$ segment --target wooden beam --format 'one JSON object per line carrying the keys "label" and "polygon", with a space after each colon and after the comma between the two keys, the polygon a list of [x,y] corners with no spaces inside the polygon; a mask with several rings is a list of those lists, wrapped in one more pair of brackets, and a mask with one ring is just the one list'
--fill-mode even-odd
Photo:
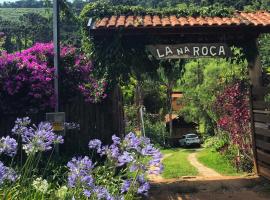
{"label": "wooden beam", "polygon": [[249,41],[246,47],[245,46],[245,51],[247,58],[248,61],[249,75],[252,87],[260,88],[263,86],[262,79],[262,71],[258,48],[257,39],[252,39],[254,40]]}
{"label": "wooden beam", "polygon": [[258,149],[257,152],[257,154],[258,160],[263,161],[263,162],[268,164],[269,166],[270,164],[270,153],[267,153],[263,151]]}
{"label": "wooden beam", "polygon": [[257,147],[258,147],[264,150],[269,151],[270,151],[270,143],[266,142],[263,140],[256,139],[256,143]]}
{"label": "wooden beam", "polygon": [[270,169],[259,165],[259,173],[265,177],[266,178],[270,180]]}
{"label": "wooden beam", "polygon": [[255,124],[253,110],[253,98],[252,87],[262,87],[262,70],[259,55],[257,40],[257,39],[258,38],[247,41],[244,45],[244,49],[243,49],[246,55],[248,62],[249,75],[250,79],[251,85],[249,92],[250,96],[250,105],[251,125],[252,143],[252,147],[254,158],[254,164],[255,172],[258,173],[258,164],[256,146],[257,148],[257,142],[255,132]]}

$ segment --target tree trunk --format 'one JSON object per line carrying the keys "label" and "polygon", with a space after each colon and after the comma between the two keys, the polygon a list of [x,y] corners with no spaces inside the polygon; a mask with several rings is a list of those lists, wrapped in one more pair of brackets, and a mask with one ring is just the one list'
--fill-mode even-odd
{"label": "tree trunk", "polygon": [[171,96],[172,92],[172,88],[170,85],[167,92],[168,103],[169,113],[169,134],[170,138],[171,138],[173,134],[172,135],[173,130],[173,126],[172,115],[173,110],[172,109],[172,100]]}

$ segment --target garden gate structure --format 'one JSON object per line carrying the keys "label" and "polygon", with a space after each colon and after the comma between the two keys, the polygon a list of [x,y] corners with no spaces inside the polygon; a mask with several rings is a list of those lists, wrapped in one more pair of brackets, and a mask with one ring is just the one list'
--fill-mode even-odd
{"label": "garden gate structure", "polygon": [[[270,179],[270,108],[264,101],[264,94],[268,91],[264,87],[262,79],[262,73],[258,50],[257,41],[260,34],[265,33],[270,33],[270,13],[265,11],[260,11],[251,13],[241,12],[236,12],[232,17],[185,17],[169,16],[163,17],[155,15],[136,16],[132,15],[109,16],[96,20],[90,19],[88,24],[89,28],[90,36],[95,44],[100,44],[109,46],[116,37],[119,44],[129,47],[122,54],[133,54],[138,46],[146,48],[150,44],[150,51],[155,52],[158,59],[166,58],[195,57],[203,56],[207,57],[216,56],[217,52],[227,57],[226,47],[219,52],[214,51],[222,44],[228,45],[228,47],[232,46],[241,47],[248,61],[249,74],[252,88],[250,93],[251,123],[252,129],[253,149],[255,157],[255,168],[258,174]],[[190,55],[183,55],[179,56],[182,52],[172,52],[177,50],[177,46],[172,45],[185,45],[191,48],[197,47]],[[112,55],[111,59],[117,59],[117,55]],[[112,53],[113,49],[104,53]],[[161,48],[165,48],[162,53]],[[196,50],[200,51],[201,56]],[[148,67],[146,63],[144,67]]]}

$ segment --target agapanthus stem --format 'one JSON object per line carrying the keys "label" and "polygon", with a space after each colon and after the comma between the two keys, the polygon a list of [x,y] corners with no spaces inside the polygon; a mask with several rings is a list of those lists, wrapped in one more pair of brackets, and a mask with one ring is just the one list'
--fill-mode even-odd
{"label": "agapanthus stem", "polygon": [[49,158],[43,171],[42,177],[44,177],[45,174],[47,169],[48,165],[49,164],[53,154],[54,153],[55,145],[54,146],[50,154]]}
{"label": "agapanthus stem", "polygon": [[132,195],[130,195],[135,186],[135,184],[137,180],[139,173],[140,170],[137,170],[134,178],[126,195],[125,196],[125,200],[132,200],[133,199]]}

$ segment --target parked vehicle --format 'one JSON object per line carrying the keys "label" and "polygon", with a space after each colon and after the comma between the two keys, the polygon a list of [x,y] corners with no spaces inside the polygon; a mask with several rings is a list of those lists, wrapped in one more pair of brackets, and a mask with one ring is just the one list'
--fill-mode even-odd
{"label": "parked vehicle", "polygon": [[186,134],[181,137],[179,141],[181,147],[182,146],[190,146],[194,145],[195,147],[195,145],[200,146],[201,142],[201,140],[197,134],[193,133],[188,133],[190,134]]}

